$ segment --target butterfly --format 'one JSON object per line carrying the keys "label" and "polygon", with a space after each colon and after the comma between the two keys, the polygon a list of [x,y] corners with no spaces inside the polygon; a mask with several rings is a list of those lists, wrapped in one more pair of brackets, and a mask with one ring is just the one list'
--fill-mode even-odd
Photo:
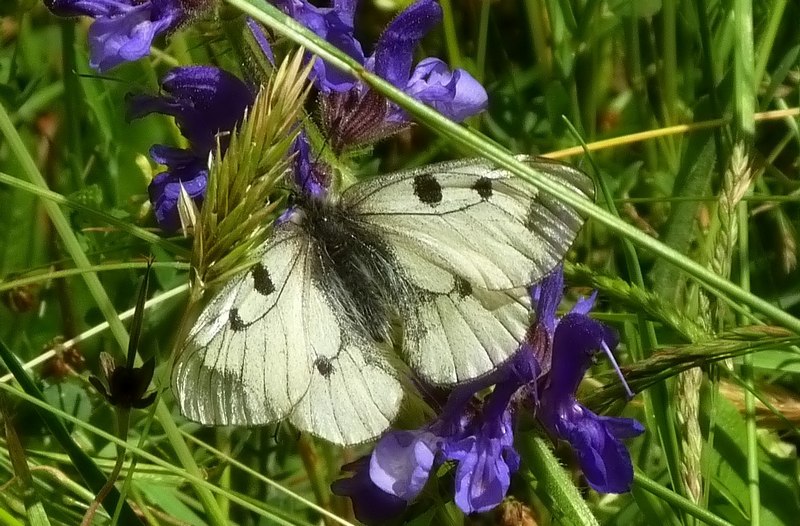
{"label": "butterfly", "polygon": [[[324,198],[299,197],[289,220],[278,223],[258,252],[259,263],[229,282],[205,306],[176,357],[171,382],[183,415],[192,420],[211,425],[262,425],[287,419],[297,428],[337,444],[351,445],[372,439],[388,428],[400,410],[407,378],[412,375],[432,385],[451,386],[488,374],[514,355],[530,324],[525,288],[543,278],[563,259],[584,221],[575,210],[482,158],[444,163],[365,179]],[[563,164],[527,158],[526,162],[566,191],[593,200],[592,180],[579,170]]]}

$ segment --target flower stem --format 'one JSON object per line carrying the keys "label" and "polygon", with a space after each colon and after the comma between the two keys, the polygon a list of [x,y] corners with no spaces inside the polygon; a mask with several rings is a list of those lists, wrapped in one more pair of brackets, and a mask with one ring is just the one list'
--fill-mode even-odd
{"label": "flower stem", "polygon": [[567,473],[555,456],[545,438],[529,433],[520,437],[520,447],[523,457],[529,464],[532,472],[539,483],[537,493],[550,507],[551,512],[564,524],[569,524],[579,526],[595,526],[600,525]]}

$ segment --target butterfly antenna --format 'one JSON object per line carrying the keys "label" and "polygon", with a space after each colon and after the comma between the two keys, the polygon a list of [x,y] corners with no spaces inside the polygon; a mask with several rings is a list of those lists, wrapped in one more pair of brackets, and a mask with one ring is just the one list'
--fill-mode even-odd
{"label": "butterfly antenna", "polygon": [[626,392],[627,397],[629,400],[633,398],[634,394],[627,383],[621,370],[612,352],[605,342],[606,341],[602,341],[601,344],[603,350],[608,357],[612,364],[614,369],[619,377]]}
{"label": "butterfly antenna", "polygon": [[[109,76],[90,73],[80,73],[74,69],[70,71],[80,78],[84,78],[105,81],[114,82],[122,84],[130,85],[132,83],[128,80],[125,80],[120,78]],[[140,82],[134,83],[135,89],[132,91],[146,91],[145,85]]]}

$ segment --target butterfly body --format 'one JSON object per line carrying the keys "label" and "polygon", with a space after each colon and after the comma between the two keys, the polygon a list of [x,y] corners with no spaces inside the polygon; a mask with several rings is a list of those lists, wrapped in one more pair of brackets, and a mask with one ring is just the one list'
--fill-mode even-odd
{"label": "butterfly body", "polygon": [[297,228],[307,235],[313,245],[312,250],[318,263],[313,271],[331,301],[337,301],[341,304],[342,316],[361,332],[382,343],[390,339],[392,307],[403,297],[404,288],[396,271],[397,267],[390,250],[353,219],[353,215],[336,201],[325,199],[321,200],[307,200],[299,204],[301,219],[277,228]]}
{"label": "butterfly body", "polygon": [[[228,284],[207,304],[177,357],[172,382],[184,415],[207,424],[260,425],[287,418],[297,427],[339,444],[354,444],[377,436],[393,422],[403,398],[403,378],[411,374],[431,384],[452,385],[489,373],[514,354],[529,325],[525,288],[548,273],[562,258],[583,222],[574,210],[480,159],[429,166],[418,170],[373,177],[324,198],[302,197],[260,251],[260,263]],[[592,182],[581,172],[564,165],[530,161],[567,191],[592,198]]]}

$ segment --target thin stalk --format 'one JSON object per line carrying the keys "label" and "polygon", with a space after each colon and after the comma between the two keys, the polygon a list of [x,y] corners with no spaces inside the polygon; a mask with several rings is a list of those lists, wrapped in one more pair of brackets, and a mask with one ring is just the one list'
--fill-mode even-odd
{"label": "thin stalk", "polygon": [[487,48],[490,11],[491,0],[482,0],[480,13],[476,62],[476,66],[475,77],[479,83],[483,83],[485,78],[485,69]]}
{"label": "thin stalk", "polygon": [[663,36],[662,61],[663,92],[665,116],[664,116],[665,124],[670,125],[676,122],[676,110],[678,97],[677,80],[678,67],[677,62],[677,39],[676,32],[677,4],[676,0],[664,0],[662,6],[662,32]]}
{"label": "thin stalk", "polygon": [[80,117],[83,113],[80,105],[84,100],[76,72],[75,47],[75,24],[73,20],[65,19],[60,23],[61,33],[62,56],[64,83],[65,118],[67,126],[65,131],[67,146],[65,153],[70,169],[72,188],[79,189],[83,187],[83,155],[82,135],[80,131]]}
{"label": "thin stalk", "polygon": [[[298,453],[302,461],[317,503],[322,509],[330,510],[330,492],[320,468],[319,456],[314,445],[312,438],[306,434],[301,434],[297,444]],[[323,515],[323,519],[326,525],[333,525],[328,515]]]}
{"label": "thin stalk", "polygon": [[[753,358],[752,354],[746,354],[742,359],[742,377],[746,387],[744,393],[746,433],[747,463],[747,479],[750,513],[750,526],[760,526],[760,511],[761,507],[760,492],[759,457],[759,449],[757,433],[756,406],[756,401],[753,393],[756,388],[754,380],[753,363]],[[750,290],[748,214],[747,203],[739,203],[738,211],[739,231],[739,254],[740,286],[746,290]]]}
{"label": "thin stalk", "polygon": [[554,513],[563,515],[560,518],[562,523],[578,526],[598,526],[599,524],[569,476],[551,450],[544,437],[530,433],[519,441],[523,457],[531,463],[530,467],[541,487],[537,492],[548,497],[551,501]]}
{"label": "thin stalk", "polygon": [[756,96],[755,85],[752,0],[733,0],[733,10],[736,38],[734,42],[734,110],[736,119],[733,127],[747,139],[751,141],[754,134],[754,119]]}
{"label": "thin stalk", "polygon": [[541,0],[526,0],[524,4],[526,11],[529,30],[531,38],[531,44],[532,50],[543,73],[546,79],[551,79],[553,72],[553,51],[549,44],[550,28],[547,22],[546,8]]}

